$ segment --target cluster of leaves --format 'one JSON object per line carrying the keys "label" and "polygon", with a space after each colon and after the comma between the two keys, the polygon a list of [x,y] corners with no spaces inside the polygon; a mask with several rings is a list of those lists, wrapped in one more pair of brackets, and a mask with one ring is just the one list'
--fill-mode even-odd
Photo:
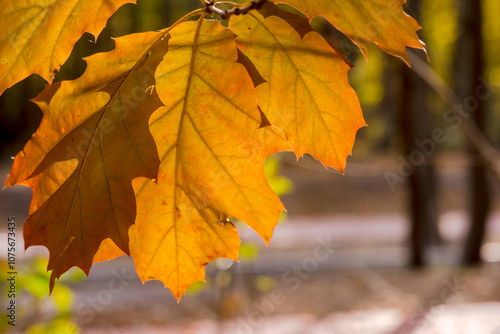
{"label": "cluster of leaves", "polygon": [[[320,14],[356,44],[366,57],[367,43],[373,42],[385,51],[407,61],[405,47],[424,48],[416,35],[419,25],[403,11],[404,0],[258,0],[245,4],[202,1],[203,6],[162,31],[139,33],[117,38],[114,51],[88,56],[86,72],[77,80],[52,83],[33,100],[45,113],[39,129],[16,157],[6,186],[22,184],[33,188],[30,216],[24,227],[25,246],[44,245],[50,250],[51,290],[56,278],[75,265],[88,274],[92,263],[127,254],[133,256],[138,274],[143,281],[157,279],[162,280],[178,300],[193,281],[203,280],[205,267],[211,260],[221,257],[237,260],[240,241],[236,229],[227,217],[238,218],[250,226],[268,243],[284,206],[267,183],[263,170],[264,158],[279,151],[293,150],[298,157],[308,152],[325,165],[343,171],[358,129],[365,125],[358,100],[346,77],[351,63],[320,34],[311,28],[310,21]],[[85,31],[97,35],[115,10],[131,0],[4,0],[0,5],[2,21],[0,39],[0,92],[33,73],[39,74],[50,83],[54,73],[68,57],[75,42]],[[230,17],[226,28],[217,20],[206,19],[214,13]],[[294,6],[302,15],[282,9]],[[196,21],[186,20],[196,15],[201,17]]]}

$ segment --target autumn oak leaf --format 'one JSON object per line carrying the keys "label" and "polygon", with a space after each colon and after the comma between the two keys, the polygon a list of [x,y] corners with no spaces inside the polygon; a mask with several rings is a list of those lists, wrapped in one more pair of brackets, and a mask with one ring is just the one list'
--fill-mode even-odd
{"label": "autumn oak leaf", "polygon": [[269,3],[260,11],[253,11],[246,15],[231,17],[229,27],[237,36],[236,40],[238,48],[254,65],[264,81],[256,87],[259,106],[272,124],[282,129],[298,157],[306,153],[310,153],[325,165],[344,171],[347,156],[351,153],[357,130],[365,124],[356,94],[348,83],[347,72],[351,67],[344,57],[328,44],[321,35],[312,29],[307,20],[297,15],[288,13]]}
{"label": "autumn oak leaf", "polygon": [[406,54],[406,47],[425,49],[425,44],[418,38],[416,31],[421,28],[416,21],[405,13],[402,6],[407,0],[306,0],[272,0],[276,3],[282,3],[289,4],[308,16],[310,20],[317,16],[323,16],[334,26],[343,33],[360,48],[365,57],[367,57],[367,44],[372,42],[389,54],[402,58],[409,65],[409,61]]}
{"label": "autumn oak leaf", "polygon": [[268,184],[263,171],[263,164],[266,157],[276,152],[290,149],[281,131],[272,126],[262,128],[253,84],[243,65],[237,63],[238,55],[233,33],[216,21],[200,19],[196,22],[184,22],[170,31],[169,50],[156,71],[157,92],[165,106],[154,113],[150,120],[150,128],[156,142],[161,162],[157,182],[142,178],[134,180],[133,185],[136,192],[138,211],[136,223],[130,230],[131,250],[141,280],[159,279],[170,289],[178,300],[193,281],[203,280],[206,264],[219,256],[237,260],[240,241],[236,230],[226,217],[231,216],[242,220],[269,242],[283,205]]}
{"label": "autumn oak leaf", "polygon": [[166,40],[161,40],[163,35],[160,31],[126,36],[116,39],[116,47],[114,51],[94,55],[88,58],[87,71],[78,80],[55,83],[49,86],[34,100],[44,113],[42,123],[33,137],[16,157],[6,185],[24,184],[33,188],[30,216],[24,227],[25,246],[44,245],[50,250],[50,256],[48,268],[52,269],[51,286],[60,275],[73,266],[78,266],[88,274],[94,255],[104,239],[109,238],[125,253],[129,252],[128,228],[134,223],[136,210],[132,179],[140,176],[157,178],[159,160],[154,141],[149,131],[148,120],[151,114],[160,107],[161,103],[156,94],[148,90],[154,83],[154,72],[166,49]]}
{"label": "autumn oak leaf", "polygon": [[54,74],[68,58],[73,48],[74,43],[87,31],[97,37],[104,27],[108,18],[123,4],[135,2],[135,0],[1,0],[0,4],[0,16],[2,20],[0,27],[0,95],[8,88],[34,73],[38,74],[51,84]]}

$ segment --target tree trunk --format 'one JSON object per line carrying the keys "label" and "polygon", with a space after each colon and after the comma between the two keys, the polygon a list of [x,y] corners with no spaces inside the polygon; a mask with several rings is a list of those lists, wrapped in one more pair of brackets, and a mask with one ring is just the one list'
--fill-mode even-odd
{"label": "tree trunk", "polygon": [[[411,251],[410,266],[419,267],[426,264],[425,251],[428,245],[434,245],[440,242],[437,224],[438,212],[436,201],[436,190],[435,173],[433,163],[436,145],[431,139],[432,125],[430,111],[427,104],[428,96],[428,86],[418,75],[405,65],[401,65],[402,85],[402,91],[399,111],[400,117],[400,127],[404,145],[405,158],[412,166],[414,170],[409,179],[410,194],[409,205],[411,216]],[[409,11],[414,16],[418,16],[419,10],[419,1],[414,0],[409,3]],[[426,57],[422,52],[419,56]]]}
{"label": "tree trunk", "polygon": [[[460,22],[461,32],[458,44],[457,75],[457,94],[460,100],[465,104],[471,99],[475,98],[478,103],[471,113],[472,118],[483,133],[487,127],[487,114],[485,105],[476,96],[476,88],[482,83],[478,80],[482,76],[484,68],[482,34],[481,23],[482,25],[481,1],[473,0],[460,0]],[[481,262],[480,249],[483,241],[488,214],[491,202],[491,191],[488,181],[487,169],[480,158],[477,149],[471,148],[470,152],[473,157],[470,170],[471,190],[470,230],[467,237],[463,260],[464,264],[477,264]],[[464,107],[472,107],[467,105]]]}

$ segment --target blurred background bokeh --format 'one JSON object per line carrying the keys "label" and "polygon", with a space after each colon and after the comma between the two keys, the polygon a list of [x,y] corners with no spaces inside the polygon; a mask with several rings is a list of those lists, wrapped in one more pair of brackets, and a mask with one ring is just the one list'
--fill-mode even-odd
{"label": "blurred background bokeh", "polygon": [[[324,166],[308,155],[298,160],[290,153],[281,153],[267,159],[265,169],[269,181],[287,208],[268,248],[244,223],[235,222],[243,241],[238,264],[226,259],[215,260],[207,267],[207,283],[195,283],[179,303],[160,282],[152,281],[143,285],[137,277],[131,259],[124,257],[96,264],[87,279],[80,270],[72,270],[59,281],[52,295],[48,298],[47,251],[39,246],[22,252],[21,228],[28,214],[31,191],[21,185],[0,191],[0,210],[2,222],[0,259],[3,269],[7,258],[7,219],[15,216],[17,233],[18,283],[16,327],[9,326],[2,314],[0,331],[39,333],[420,333],[477,333],[500,334],[500,199],[499,153],[500,142],[500,0],[410,0],[404,7],[424,28],[418,33],[427,46],[429,62],[424,51],[408,50],[412,67],[370,45],[368,63],[353,44],[320,17],[311,23],[356,66],[349,73],[350,82],[358,94],[368,126],[360,130],[345,175]],[[114,49],[113,36],[164,28],[200,5],[199,1],[138,0],[137,5],[127,4],[115,13],[98,39],[86,33],[77,43],[69,60],[56,75],[56,81],[73,79],[85,72],[85,56]],[[34,75],[7,90],[0,98],[0,182],[4,183],[15,156],[37,128],[43,114],[30,100],[44,89],[45,81]],[[2,313],[6,313],[6,270],[1,269]]]}

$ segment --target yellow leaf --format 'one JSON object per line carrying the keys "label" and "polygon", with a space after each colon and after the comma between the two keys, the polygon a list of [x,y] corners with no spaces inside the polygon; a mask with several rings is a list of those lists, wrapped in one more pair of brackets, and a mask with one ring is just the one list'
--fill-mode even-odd
{"label": "yellow leaf", "polygon": [[0,5],[0,15],[2,23],[0,25],[0,95],[9,87],[34,73],[38,74],[51,84],[54,73],[68,58],[75,42],[87,31],[97,37],[104,27],[108,18],[123,4],[134,2],[134,0],[1,0]]}
{"label": "yellow leaf", "polygon": [[154,83],[154,72],[166,51],[166,40],[155,43],[163,35],[159,31],[122,37],[116,40],[116,49],[112,52],[97,54],[88,58],[88,66],[84,75],[77,80],[58,83],[49,86],[34,100],[44,112],[42,123],[33,137],[16,157],[6,186],[22,184],[32,187],[34,191],[30,209],[30,217],[24,227],[25,246],[44,245],[50,250],[48,269],[52,270],[51,289],[56,278],[73,266],[78,266],[88,274],[94,255],[104,239],[109,238],[125,253],[129,252],[128,228],[133,224],[136,213],[134,192],[131,183],[135,177],[157,178],[159,160],[148,126],[149,116],[162,104],[156,95],[145,91]]}
{"label": "yellow leaf", "polygon": [[272,0],[276,3],[285,3],[294,7],[308,16],[310,20],[317,16],[323,16],[333,25],[355,43],[367,58],[367,43],[373,42],[386,52],[399,57],[409,64],[406,54],[406,46],[422,49],[426,46],[419,39],[415,32],[421,28],[416,21],[404,12],[402,6],[407,0],[306,0]]}
{"label": "yellow leaf", "polygon": [[150,128],[156,142],[161,160],[157,184],[146,178],[132,181],[137,198],[137,223],[130,229],[131,251],[141,280],[159,279],[170,289],[178,300],[193,282],[204,279],[205,265],[215,258],[224,257],[237,260],[239,241],[236,229],[226,218],[232,215],[244,221],[269,242],[280,213],[284,208],[267,183],[263,170],[264,159],[271,154],[289,148],[281,132],[273,127],[260,128],[260,115],[256,104],[254,86],[244,67],[236,62],[238,57],[233,33],[218,22],[200,19],[196,22],[184,22],[170,31],[169,50],[156,72],[158,94],[165,106],[154,113],[150,120]]}
{"label": "yellow leaf", "polygon": [[346,158],[351,152],[357,130],[365,124],[356,94],[348,83],[347,72],[350,68],[344,57],[335,50],[316,32],[310,27],[308,21],[296,15],[285,12],[268,3],[260,12],[253,11],[246,15],[231,17],[229,26],[237,36],[236,41],[239,49],[249,58],[265,81],[257,87],[258,104],[271,123],[282,129],[298,157],[306,153],[310,153],[324,164],[343,171],[346,163]]}

